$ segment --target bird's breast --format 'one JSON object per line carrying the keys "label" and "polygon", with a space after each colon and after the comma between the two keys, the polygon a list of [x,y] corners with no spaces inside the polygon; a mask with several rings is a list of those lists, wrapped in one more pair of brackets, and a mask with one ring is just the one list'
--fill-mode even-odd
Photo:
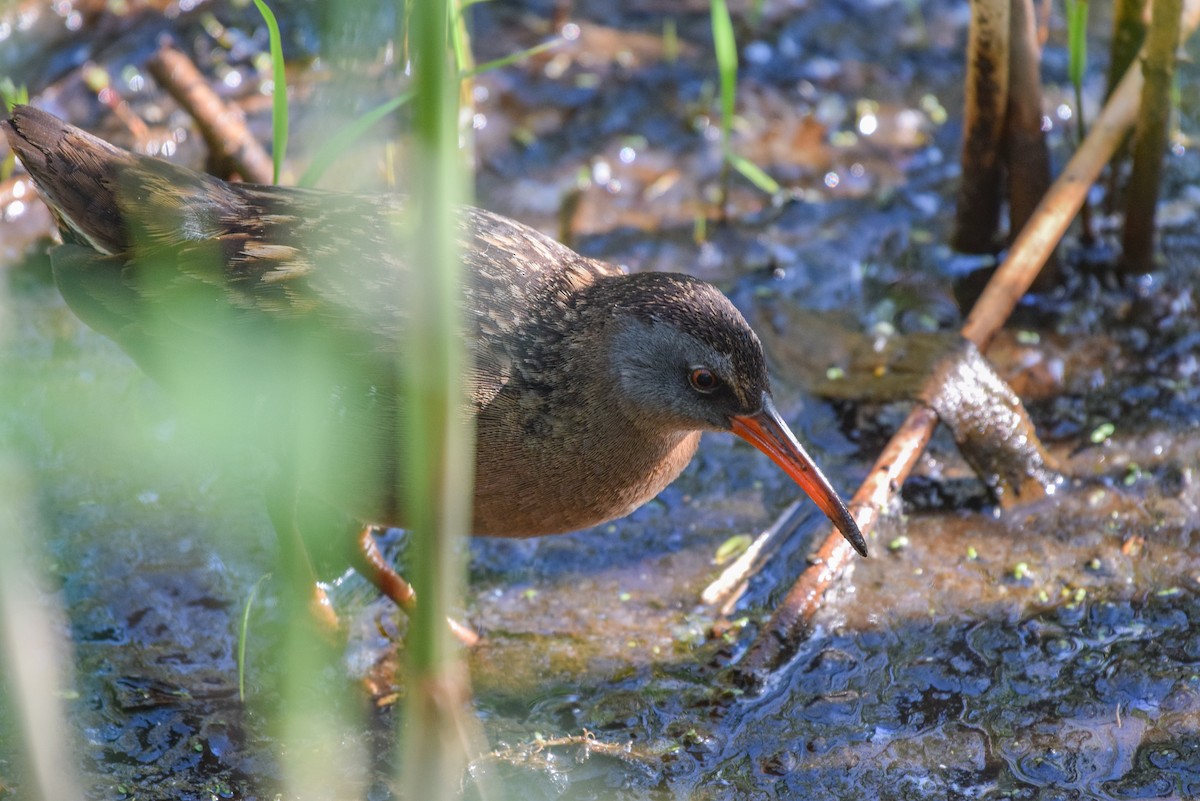
{"label": "bird's breast", "polygon": [[567,532],[586,528],[627,515],[654,497],[678,476],[695,453],[700,437],[699,432],[674,432],[655,437],[638,434],[592,443],[549,437],[500,437],[481,423],[478,435],[474,522],[475,535],[521,537]]}

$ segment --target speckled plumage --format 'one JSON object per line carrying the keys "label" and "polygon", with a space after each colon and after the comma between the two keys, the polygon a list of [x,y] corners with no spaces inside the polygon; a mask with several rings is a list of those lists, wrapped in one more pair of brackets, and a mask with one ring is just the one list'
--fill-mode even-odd
{"label": "speckled plumage", "polygon": [[[230,184],[157,159],[125,152],[35,109],[19,106],[4,131],[57,217],[66,242],[51,254],[57,283],[79,317],[117,342],[172,391],[198,397],[286,463],[302,486],[363,521],[404,525],[395,455],[395,420],[403,404],[397,389],[395,358],[405,333],[404,286],[408,270],[395,245],[405,218],[397,197],[348,195],[293,188]],[[473,207],[459,217],[460,246],[468,278],[462,305],[471,366],[467,382],[478,433],[474,529],[479,535],[524,536],[573,530],[624,515],[662,490],[690,461],[702,430],[738,430],[735,422],[771,413],[765,365],[758,340],[732,304],[711,285],[681,274],[623,275],[617,268],[582,256],[519,223]],[[338,458],[304,458],[295,432],[317,420],[328,430],[320,436]],[[688,383],[698,365],[715,373],[720,387],[701,393]],[[845,532],[854,523],[834,495],[834,506],[822,505]],[[238,390],[233,399],[211,395],[211,384],[225,380]]]}

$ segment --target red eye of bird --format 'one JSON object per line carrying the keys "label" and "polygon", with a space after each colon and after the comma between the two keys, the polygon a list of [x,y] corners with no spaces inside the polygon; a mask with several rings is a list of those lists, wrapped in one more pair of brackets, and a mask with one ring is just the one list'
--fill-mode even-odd
{"label": "red eye of bird", "polygon": [[707,394],[716,390],[719,386],[720,382],[716,375],[708,368],[699,367],[693,369],[689,376],[689,380],[692,387],[699,392]]}

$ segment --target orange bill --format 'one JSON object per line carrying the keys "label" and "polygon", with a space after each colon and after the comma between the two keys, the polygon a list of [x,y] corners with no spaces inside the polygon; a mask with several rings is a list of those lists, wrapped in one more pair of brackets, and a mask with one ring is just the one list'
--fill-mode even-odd
{"label": "orange bill", "polygon": [[864,557],[868,555],[866,542],[855,521],[829,482],[792,433],[777,411],[770,396],[764,392],[761,410],[751,415],[731,417],[732,431],[766,454],[795,481],[829,518],[849,543]]}

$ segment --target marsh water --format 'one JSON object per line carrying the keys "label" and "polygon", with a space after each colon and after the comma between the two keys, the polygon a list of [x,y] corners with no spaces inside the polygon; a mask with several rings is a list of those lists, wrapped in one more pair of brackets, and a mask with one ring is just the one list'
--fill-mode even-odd
{"label": "marsh water", "polygon": [[[521,541],[472,540],[462,619],[484,637],[468,655],[481,753],[465,779],[470,797],[538,799],[1104,799],[1200,797],[1200,495],[1195,473],[1200,436],[1198,269],[1197,70],[1185,62],[1161,208],[1161,269],[1125,284],[1112,271],[1120,215],[1096,214],[1100,245],[1064,242],[1058,284],[1026,300],[988,355],[1024,400],[1042,437],[1070,477],[1051,497],[1000,511],[941,431],[871,543],[873,552],[839,581],[796,657],[756,692],[743,692],[726,676],[829,526],[814,507],[726,616],[699,601],[727,540],[763,531],[795,497],[797,488],[762,455],[730,436],[708,435],[682,478],[629,518],[576,534]],[[857,0],[734,5],[741,59],[734,147],[789,189],[776,200],[735,175],[724,223],[712,212],[722,171],[708,3],[483,3],[470,13],[475,56],[480,64],[561,35],[559,47],[476,79],[476,203],[570,240],[579,251],[639,270],[680,270],[719,283],[763,337],[781,410],[843,495],[852,494],[909,403],[822,396],[820,386],[863,335],[885,339],[958,328],[988,257],[962,257],[947,249],[957,176],[966,3]],[[247,596],[273,565],[277,547],[261,496],[272,467],[263,456],[212,447],[180,421],[172,402],[111,343],[83,326],[64,305],[48,273],[46,211],[8,183],[1,213],[6,392],[0,434],[28,489],[23,525],[40,578],[28,602],[47,612],[66,672],[54,679],[74,770],[88,799],[276,798],[281,784],[277,742],[267,722],[278,684],[275,591],[263,581],[247,651],[247,701],[238,699],[237,634]],[[116,115],[98,113],[94,69],[151,124],[151,135],[200,165],[199,138],[177,136],[187,121],[154,87],[141,64],[168,31],[267,137],[270,99],[259,89],[266,34],[252,8],[236,4],[156,4],[122,12],[18,2],[0,12],[0,72],[21,76],[42,106],[126,146],[135,141]],[[331,587],[351,640],[327,687],[367,680],[383,693],[324,763],[348,798],[388,799],[401,680],[390,673],[403,640],[403,619],[352,573]],[[400,89],[383,64],[398,21],[383,3],[334,28],[311,5],[278,7],[293,70],[293,151],[301,161],[322,128],[331,69],[355,65],[363,110]],[[1057,167],[1070,154],[1077,115],[1069,110],[1063,20],[1053,7],[1044,59],[1048,132]],[[24,798],[32,783],[15,701],[0,706],[0,798]],[[325,184],[383,185],[380,154],[365,148]],[[1100,63],[1087,80],[1088,116],[1103,90]],[[385,535],[387,553],[403,563],[404,535]],[[1094,52],[1102,54],[1107,22],[1093,19]]]}

